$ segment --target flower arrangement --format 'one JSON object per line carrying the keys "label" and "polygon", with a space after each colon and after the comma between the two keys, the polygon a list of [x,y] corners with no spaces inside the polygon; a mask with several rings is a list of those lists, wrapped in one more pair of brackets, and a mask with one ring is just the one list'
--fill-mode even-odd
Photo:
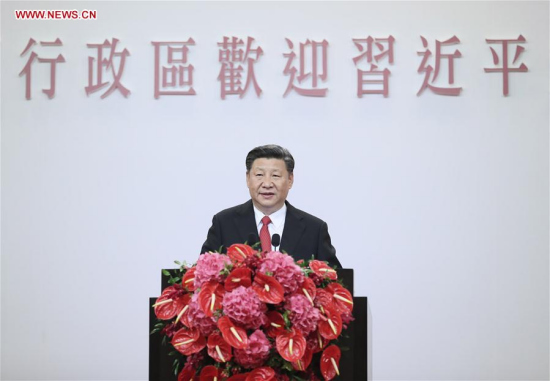
{"label": "flower arrangement", "polygon": [[338,281],[336,271],[324,262],[316,260],[295,262],[291,256],[278,252],[260,252],[245,244],[234,244],[223,254],[213,252],[202,254],[193,266],[177,263],[181,267],[173,272],[165,271],[171,285],[164,290],[153,306],[158,321],[152,333],[160,331],[175,349],[169,354],[176,356],[174,367],[179,381],[272,381],[331,380],[339,375],[339,363],[341,352],[337,342],[344,328],[352,321],[353,299],[349,291]]}

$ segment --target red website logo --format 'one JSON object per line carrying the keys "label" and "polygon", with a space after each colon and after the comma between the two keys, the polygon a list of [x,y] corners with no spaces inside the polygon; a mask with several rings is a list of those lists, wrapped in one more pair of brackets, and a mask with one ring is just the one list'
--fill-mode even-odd
{"label": "red website logo", "polygon": [[84,10],[80,11],[76,10],[14,10],[15,18],[19,20],[93,20],[97,19],[97,10]]}

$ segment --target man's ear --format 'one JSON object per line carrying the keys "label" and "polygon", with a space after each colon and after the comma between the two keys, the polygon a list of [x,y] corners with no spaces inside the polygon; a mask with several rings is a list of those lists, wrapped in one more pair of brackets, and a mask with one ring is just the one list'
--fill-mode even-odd
{"label": "man's ear", "polygon": [[250,179],[250,173],[248,170],[246,173],[246,183],[248,188],[250,188],[250,183],[249,185]]}
{"label": "man's ear", "polygon": [[292,187],[294,179],[293,173],[290,173],[289,176],[290,184],[290,188]]}

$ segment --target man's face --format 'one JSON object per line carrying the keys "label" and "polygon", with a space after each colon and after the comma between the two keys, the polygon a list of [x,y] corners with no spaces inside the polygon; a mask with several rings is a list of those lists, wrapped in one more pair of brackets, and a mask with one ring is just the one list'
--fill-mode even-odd
{"label": "man's face", "polygon": [[280,159],[273,159],[259,158],[253,162],[250,170],[247,174],[247,184],[250,194],[255,206],[267,216],[278,210],[282,207],[293,184],[293,174],[289,174],[286,168],[284,161]]}

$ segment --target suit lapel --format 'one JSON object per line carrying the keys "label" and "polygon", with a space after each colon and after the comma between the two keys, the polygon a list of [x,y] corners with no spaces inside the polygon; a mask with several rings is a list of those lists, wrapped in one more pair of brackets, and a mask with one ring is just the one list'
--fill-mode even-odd
{"label": "suit lapel", "polygon": [[288,253],[292,255],[294,250],[303,234],[305,227],[302,217],[297,210],[293,206],[286,202],[287,206],[287,211],[283,233],[281,243],[280,250]]}
{"label": "suit lapel", "polygon": [[250,199],[247,203],[242,204],[235,217],[235,222],[237,226],[240,237],[240,243],[243,243],[249,239],[249,235],[253,232],[256,236],[258,235],[252,201]]}

